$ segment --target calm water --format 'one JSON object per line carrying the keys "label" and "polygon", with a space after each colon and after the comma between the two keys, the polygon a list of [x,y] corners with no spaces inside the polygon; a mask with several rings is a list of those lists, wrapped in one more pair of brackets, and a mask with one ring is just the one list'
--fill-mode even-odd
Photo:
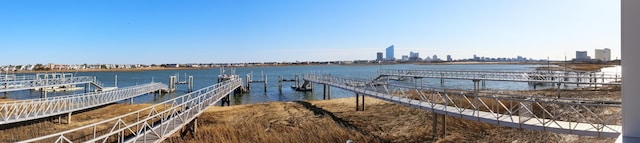
{"label": "calm water", "polygon": [[[316,90],[313,92],[296,92],[289,87],[295,84],[291,82],[283,83],[282,93],[278,89],[278,76],[282,76],[286,79],[294,79],[294,75],[300,75],[301,79],[303,73],[326,73],[338,76],[370,79],[374,77],[378,69],[435,69],[458,70],[489,70],[512,71],[530,71],[541,65],[365,65],[352,66],[334,65],[325,65],[321,66],[298,66],[276,67],[257,67],[237,68],[236,73],[244,79],[247,73],[253,73],[253,80],[261,80],[263,72],[267,75],[268,81],[266,93],[262,83],[251,84],[251,93],[247,93],[240,96],[232,96],[231,103],[233,105],[275,101],[316,100],[322,100],[322,92],[321,85],[316,85]],[[194,70],[176,70],[154,71],[132,72],[98,72],[76,73],[76,76],[94,76],[106,86],[114,86],[116,74],[118,78],[118,87],[124,87],[151,82],[151,81],[168,83],[169,76],[179,73],[179,80],[183,82],[185,73],[194,77],[194,89],[198,89],[206,87],[216,83],[220,70],[216,68],[212,69]],[[454,89],[473,89],[473,82],[466,80],[446,80],[444,86],[440,85],[440,79],[424,79],[425,87],[447,88]],[[148,95],[139,96],[133,100],[137,103],[151,103],[160,102],[187,93],[187,85],[178,85],[178,91],[170,94],[164,94],[160,96]],[[486,89],[522,90],[533,89],[533,87],[523,82],[502,82],[486,81]],[[8,93],[7,97],[11,99],[24,99],[39,98],[41,93],[37,91],[18,91]],[[342,90],[336,88],[332,88],[332,98],[337,98],[350,97],[355,94]],[[72,92],[64,92],[48,93],[48,96],[58,96],[84,92],[84,90]],[[411,84],[411,81],[406,81],[407,84]]]}

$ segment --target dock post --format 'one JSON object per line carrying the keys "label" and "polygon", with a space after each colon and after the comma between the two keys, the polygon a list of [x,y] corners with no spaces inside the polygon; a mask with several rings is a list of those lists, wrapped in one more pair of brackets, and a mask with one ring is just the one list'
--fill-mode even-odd
{"label": "dock post", "polygon": [[247,91],[250,91],[251,75],[249,74],[247,74],[246,77],[247,83],[246,81],[247,86],[246,84]]}
{"label": "dock post", "polygon": [[299,86],[299,76],[297,75],[295,75],[295,82],[296,86],[295,84],[296,89],[297,89],[301,88]]}
{"label": "dock post", "polygon": [[279,92],[282,92],[282,87],[283,77],[282,76],[278,76],[278,84]]}
{"label": "dock post", "polygon": [[441,75],[440,82],[443,87],[444,85],[444,73],[441,73]]}
{"label": "dock post", "polygon": [[119,76],[115,75],[115,81],[114,86],[117,87],[118,87],[118,77]]}
{"label": "dock post", "polygon": [[267,92],[267,82],[268,78],[267,80],[267,75],[265,74],[263,74],[264,86],[264,91]]}
{"label": "dock post", "polygon": [[192,92],[193,90],[193,76],[189,76],[188,79],[188,92]]}
{"label": "dock post", "polygon": [[174,82],[175,78],[174,76],[169,76],[169,92],[171,92],[175,89],[174,85],[175,87],[175,80]]}

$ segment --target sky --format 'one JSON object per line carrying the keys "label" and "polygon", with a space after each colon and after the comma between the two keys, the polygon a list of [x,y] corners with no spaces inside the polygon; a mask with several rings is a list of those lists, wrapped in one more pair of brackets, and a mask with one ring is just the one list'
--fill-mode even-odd
{"label": "sky", "polygon": [[421,57],[436,55],[443,57],[450,55],[455,59],[470,58],[474,55],[490,57],[515,57],[519,55],[536,59],[565,60],[575,58],[575,51],[587,51],[593,58],[595,49],[610,48],[612,52],[612,59],[620,58],[620,0],[614,0],[314,0],[137,0],[0,0],[0,65],[34,64],[38,63],[77,64],[151,64],[174,63],[218,63],[351,60],[374,60],[377,52],[383,52],[389,45],[394,45],[397,59],[411,51],[420,53]]}

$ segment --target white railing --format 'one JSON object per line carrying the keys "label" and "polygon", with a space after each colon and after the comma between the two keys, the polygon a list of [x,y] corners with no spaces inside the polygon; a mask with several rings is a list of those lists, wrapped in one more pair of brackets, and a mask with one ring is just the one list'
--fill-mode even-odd
{"label": "white railing", "polygon": [[25,75],[19,76],[12,74],[8,75],[0,74],[0,82],[12,81],[27,80],[35,80],[36,78],[36,76],[30,75]]}
{"label": "white railing", "polygon": [[167,85],[160,83],[150,83],[146,84],[140,85],[109,91],[88,93],[54,97],[34,99],[32,100],[23,100],[7,102],[0,102],[0,125],[4,124],[13,123],[47,117],[82,110],[107,104],[135,97],[141,95],[160,90],[167,89]]}
{"label": "white railing", "polygon": [[0,92],[15,91],[22,90],[26,90],[40,88],[59,86],[68,85],[82,84],[89,83],[95,83],[95,80],[96,81],[94,77],[86,76],[80,76],[78,77],[57,78],[49,79],[44,79],[24,80],[20,80],[0,82]]}
{"label": "white railing", "polygon": [[235,78],[174,98],[164,102],[117,117],[106,120],[74,129],[58,133],[27,140],[20,142],[159,142],[175,133],[202,113],[208,107],[228,95],[242,84],[241,79]]}
{"label": "white railing", "polygon": [[451,116],[456,116],[470,120],[476,120],[493,124],[517,128],[523,128],[561,133],[605,137],[617,137],[621,132],[621,101],[606,101],[598,100],[540,97],[521,95],[512,95],[496,93],[464,91],[450,92],[434,89],[422,89],[403,86],[388,85],[384,86],[375,86],[375,84],[370,84],[367,86],[353,86],[352,83],[362,81],[355,81],[348,79],[335,77],[328,75],[318,75],[306,74],[303,79],[311,82],[328,85],[365,95],[395,103],[409,106]]}
{"label": "white railing", "polygon": [[621,81],[622,77],[621,75],[607,74],[603,73],[587,72],[584,73],[580,72],[515,72],[489,71],[456,71],[434,70],[415,70],[393,69],[384,69],[378,71],[378,77],[390,76],[409,77],[434,78],[451,79],[460,79],[498,81],[534,82],[560,83],[573,84],[590,84],[613,85],[619,85],[620,83],[615,81]]}

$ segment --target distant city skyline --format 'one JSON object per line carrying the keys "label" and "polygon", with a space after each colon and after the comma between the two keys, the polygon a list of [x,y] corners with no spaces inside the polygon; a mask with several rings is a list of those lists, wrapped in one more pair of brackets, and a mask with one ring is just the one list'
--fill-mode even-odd
{"label": "distant city skyline", "polygon": [[343,1],[339,0],[317,1],[302,1],[284,0],[279,2],[250,0],[240,1],[156,1],[146,0],[132,1],[114,0],[110,1],[0,1],[0,46],[1,51],[0,65],[48,64],[151,64],[174,63],[221,63],[323,61],[375,60],[375,53],[384,51],[386,47],[393,44],[396,59],[411,52],[419,53],[424,57],[435,55],[442,58],[449,54],[456,59],[471,57],[475,54],[490,57],[511,57],[518,55],[538,59],[562,60],[575,58],[575,51],[588,51],[588,56],[595,57],[594,49],[610,48],[611,60],[620,59],[620,1],[545,0],[527,1],[425,1],[403,0],[399,1],[365,0]]}

